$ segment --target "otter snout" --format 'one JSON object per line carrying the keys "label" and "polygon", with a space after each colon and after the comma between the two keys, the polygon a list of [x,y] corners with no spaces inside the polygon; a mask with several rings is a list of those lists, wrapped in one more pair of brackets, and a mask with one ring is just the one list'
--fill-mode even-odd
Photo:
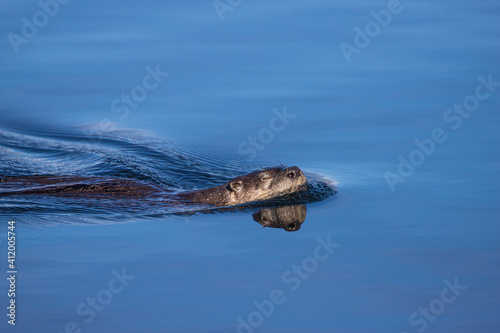
{"label": "otter snout", "polygon": [[299,185],[305,185],[307,182],[306,178],[302,171],[296,166],[293,166],[286,169],[285,172],[286,177],[297,183]]}

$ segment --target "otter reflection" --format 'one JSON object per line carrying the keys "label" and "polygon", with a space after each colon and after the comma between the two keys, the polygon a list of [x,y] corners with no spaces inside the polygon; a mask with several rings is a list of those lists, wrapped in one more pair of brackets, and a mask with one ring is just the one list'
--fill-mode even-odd
{"label": "otter reflection", "polygon": [[253,214],[253,219],[260,224],[265,227],[277,228],[281,228],[287,231],[295,231],[299,230],[302,224],[305,220],[307,211],[306,205],[289,205],[287,206],[282,206],[273,208],[269,208],[263,209],[258,212]]}

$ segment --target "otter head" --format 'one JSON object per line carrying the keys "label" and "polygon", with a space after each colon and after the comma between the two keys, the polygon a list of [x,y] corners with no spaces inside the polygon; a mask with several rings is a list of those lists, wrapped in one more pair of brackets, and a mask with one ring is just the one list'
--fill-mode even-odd
{"label": "otter head", "polygon": [[306,205],[289,205],[287,206],[283,206],[263,209],[258,212],[253,214],[253,219],[264,227],[277,228],[281,228],[287,231],[295,231],[299,230],[306,217],[307,211]]}
{"label": "otter head", "polygon": [[225,185],[228,192],[228,205],[234,205],[256,201],[265,200],[302,190],[307,189],[307,182],[306,178],[302,172],[297,166],[291,167],[276,167],[259,170],[233,179]]}

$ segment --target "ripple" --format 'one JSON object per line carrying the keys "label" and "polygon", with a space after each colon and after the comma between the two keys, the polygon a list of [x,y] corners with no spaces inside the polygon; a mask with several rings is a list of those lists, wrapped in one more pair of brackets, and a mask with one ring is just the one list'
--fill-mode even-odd
{"label": "ripple", "polygon": [[[255,166],[244,166],[201,151],[183,149],[175,145],[171,141],[156,137],[144,131],[126,130],[111,130],[104,133],[98,131],[95,126],[66,130],[43,128],[32,129],[19,127],[11,128],[0,128],[0,175],[4,177],[14,177],[40,175],[96,177],[112,177],[133,180],[166,188],[174,194],[183,190],[207,188],[222,184],[235,177],[254,170]],[[253,211],[259,207],[303,204],[323,200],[335,194],[336,190],[332,181],[319,175],[306,173],[310,187],[304,191],[265,201],[223,208],[181,203],[167,196],[119,197],[87,196],[19,195],[0,197],[1,214],[27,223],[48,224],[66,222],[91,224],[117,222],[177,214],[237,211]],[[13,190],[4,184],[2,191]]]}

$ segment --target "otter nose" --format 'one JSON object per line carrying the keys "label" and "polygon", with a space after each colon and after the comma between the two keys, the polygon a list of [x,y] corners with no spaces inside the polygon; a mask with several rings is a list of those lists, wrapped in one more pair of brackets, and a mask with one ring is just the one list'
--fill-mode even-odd
{"label": "otter nose", "polygon": [[295,167],[291,167],[286,170],[286,176],[290,178],[296,178],[301,176],[302,174],[301,170],[298,167],[294,166]]}

